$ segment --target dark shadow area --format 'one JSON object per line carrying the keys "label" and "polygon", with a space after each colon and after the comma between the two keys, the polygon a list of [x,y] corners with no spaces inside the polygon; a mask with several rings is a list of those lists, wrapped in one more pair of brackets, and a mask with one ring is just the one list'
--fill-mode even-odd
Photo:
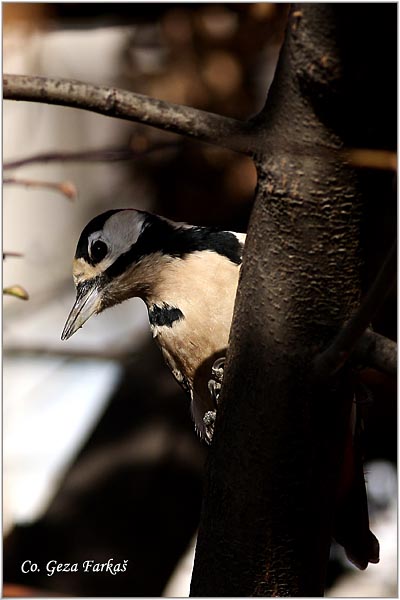
{"label": "dark shadow area", "polygon": [[[4,540],[4,581],[74,596],[159,596],[178,560],[186,548],[198,525],[202,488],[202,471],[206,447],[196,438],[189,413],[189,402],[163,367],[159,351],[151,343],[130,366],[93,433],[66,474],[55,497],[45,513],[37,522],[16,527]],[[84,572],[83,563],[88,560],[105,564],[110,558],[114,564],[128,560],[126,572],[113,575],[109,572]],[[52,560],[68,564],[78,563],[79,572],[60,572],[48,577],[45,565]],[[27,559],[38,564],[41,571],[25,574],[21,572],[21,565]]]}

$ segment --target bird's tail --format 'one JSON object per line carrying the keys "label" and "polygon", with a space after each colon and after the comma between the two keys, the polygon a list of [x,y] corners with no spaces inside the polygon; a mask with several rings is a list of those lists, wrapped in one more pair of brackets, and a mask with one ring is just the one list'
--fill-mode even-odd
{"label": "bird's tail", "polygon": [[361,412],[354,403],[351,421],[348,433],[344,460],[335,513],[333,536],[345,549],[348,559],[360,569],[364,570],[370,563],[379,563],[379,542],[369,528],[369,519],[367,499],[362,457],[362,437],[363,424]]}

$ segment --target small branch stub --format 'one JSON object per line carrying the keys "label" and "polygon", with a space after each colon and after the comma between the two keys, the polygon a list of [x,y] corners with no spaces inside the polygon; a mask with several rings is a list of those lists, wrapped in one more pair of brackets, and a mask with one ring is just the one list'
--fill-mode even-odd
{"label": "small branch stub", "polygon": [[9,287],[3,288],[3,294],[6,295],[10,295],[19,299],[26,300],[30,299],[29,298],[29,294],[22,286],[18,285],[14,285]]}
{"label": "small branch stub", "polygon": [[68,181],[59,182],[41,181],[27,179],[23,179],[11,177],[3,179],[3,184],[14,185],[18,185],[31,188],[43,188],[53,190],[60,193],[69,200],[75,200],[77,197],[77,191],[76,187],[72,182]]}
{"label": "small branch stub", "polygon": [[353,356],[353,360],[365,367],[370,367],[394,377],[397,375],[397,344],[393,341],[381,335],[370,330],[366,330],[354,348]]}

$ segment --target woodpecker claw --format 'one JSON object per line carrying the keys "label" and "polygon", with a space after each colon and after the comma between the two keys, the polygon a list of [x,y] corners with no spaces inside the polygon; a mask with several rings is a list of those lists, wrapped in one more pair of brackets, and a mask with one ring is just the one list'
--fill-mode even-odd
{"label": "woodpecker claw", "polygon": [[222,384],[223,374],[225,362],[225,357],[219,357],[214,363],[212,367],[212,372],[216,379]]}
{"label": "woodpecker claw", "polygon": [[211,396],[216,406],[217,405],[222,385],[224,368],[225,361],[225,357],[219,357],[214,363],[211,370],[212,372],[212,376],[208,383],[208,388]]}
{"label": "woodpecker claw", "polygon": [[210,379],[208,383],[208,389],[212,398],[215,403],[216,405],[217,403],[221,387],[219,383],[217,383],[214,379]]}
{"label": "woodpecker claw", "polygon": [[[217,407],[223,379],[225,357],[221,357],[214,362],[211,370],[212,376],[208,383],[208,389],[215,405]],[[205,413],[203,417],[203,421],[206,433],[206,438],[209,444],[212,440],[216,416],[216,410],[210,410]]]}
{"label": "woodpecker claw", "polygon": [[213,436],[214,432],[214,428],[216,417],[216,410],[211,410],[213,411],[207,411],[204,416],[203,418],[203,422],[205,426],[206,440],[209,443],[211,443]]}

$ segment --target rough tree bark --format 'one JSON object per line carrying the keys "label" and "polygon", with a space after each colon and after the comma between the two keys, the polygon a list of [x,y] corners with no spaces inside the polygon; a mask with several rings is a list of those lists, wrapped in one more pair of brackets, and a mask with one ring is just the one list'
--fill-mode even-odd
{"label": "rough tree bark", "polygon": [[[289,19],[287,35],[273,84],[264,110],[254,120],[265,139],[265,147],[275,152],[256,155],[258,185],[235,308],[223,388],[213,444],[210,453],[204,501],[191,588],[191,596],[322,596],[332,529],[335,492],[339,476],[353,391],[347,366],[328,379],[315,376],[314,357],[326,347],[358,307],[360,296],[360,224],[362,201],[360,174],[339,158],[341,147],[363,141],[345,109],[352,100],[359,62],[366,40],[357,33],[361,27],[371,28],[374,19],[382,17],[376,28],[383,27],[389,12],[377,14],[352,5],[310,4],[294,6]],[[317,150],[304,157],[293,152],[293,144]]]}

